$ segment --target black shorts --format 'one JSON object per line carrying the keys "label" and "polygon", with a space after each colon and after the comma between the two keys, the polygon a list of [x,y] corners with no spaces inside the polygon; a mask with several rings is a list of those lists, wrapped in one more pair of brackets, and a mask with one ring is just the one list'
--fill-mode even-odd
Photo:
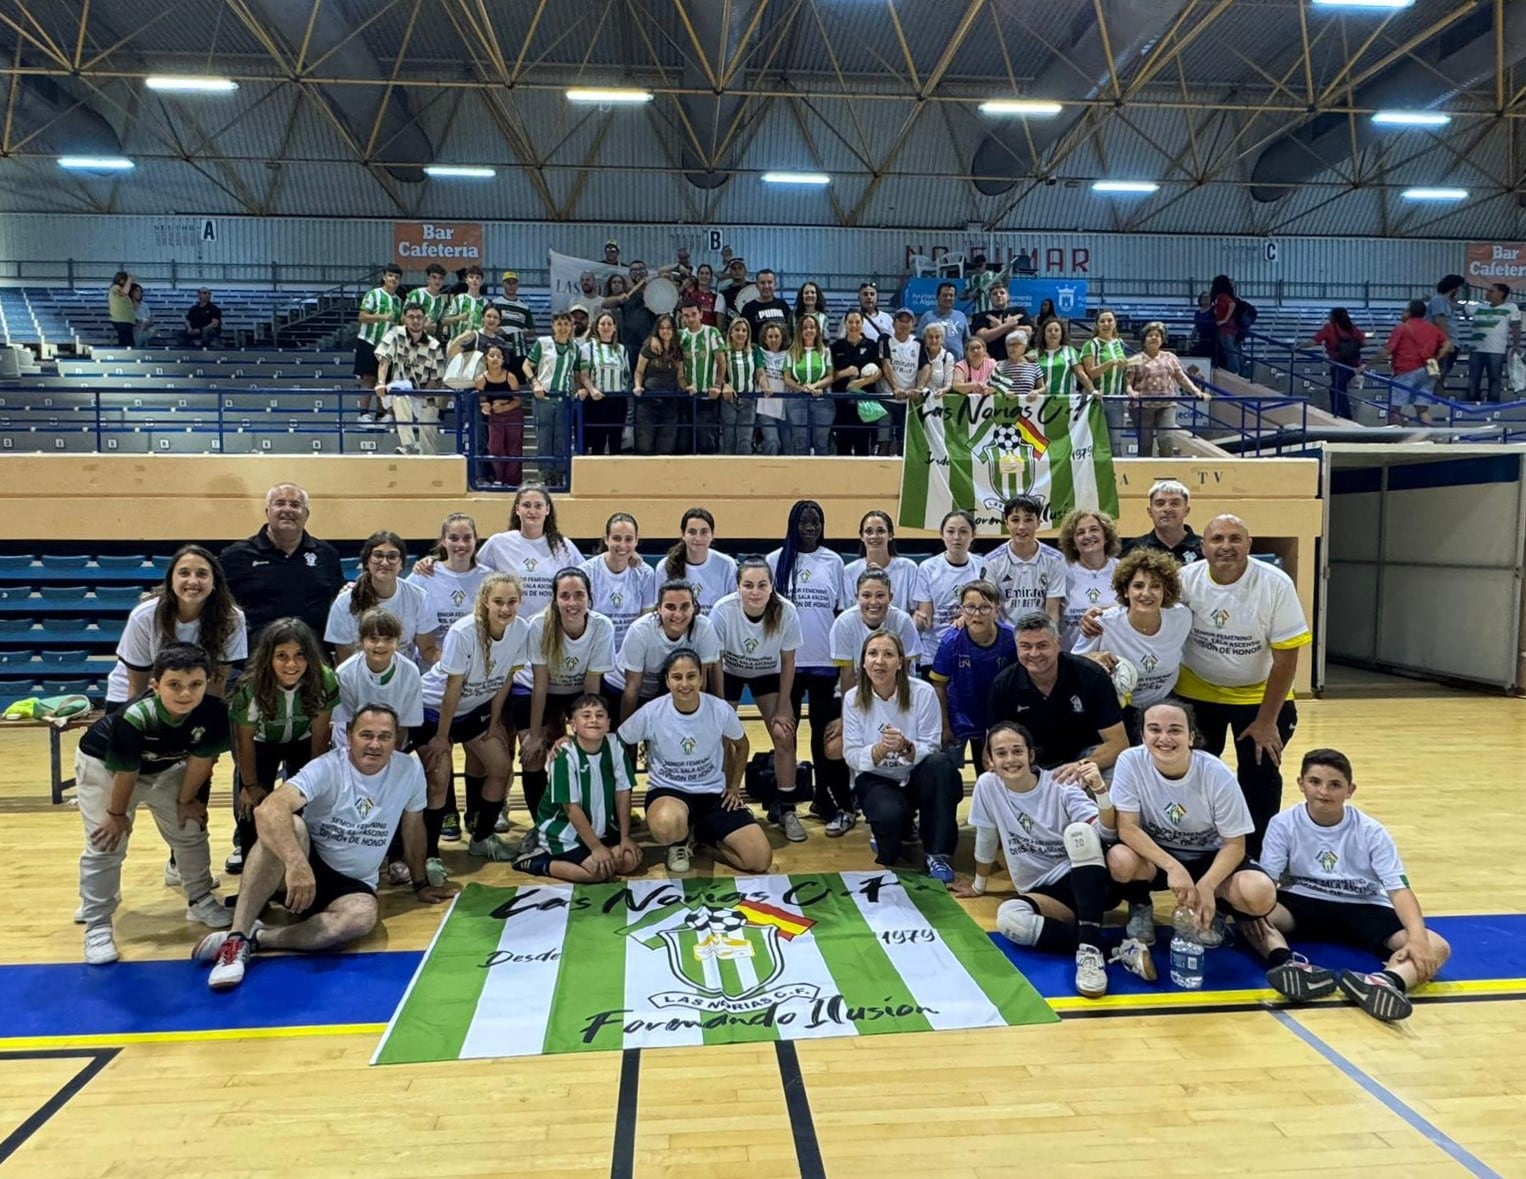
{"label": "black shorts", "polygon": [[324,911],[344,895],[359,895],[376,896],[376,890],[366,883],[344,875],[325,862],[316,847],[310,847],[307,859],[315,877],[316,885],[314,900],[309,908],[297,916],[302,919]]}
{"label": "black shorts", "polygon": [[698,794],[665,787],[659,787],[648,790],[645,796],[645,807],[649,814],[652,803],[661,798],[672,798],[687,805],[691,834],[701,842],[713,845],[719,844],[732,833],[756,824],[756,819],[746,807],[731,811],[721,806],[723,794]]}
{"label": "black shorts", "polygon": [[375,346],[365,339],[357,337],[355,346],[353,372],[357,378],[370,378],[374,380],[379,373],[379,366],[375,356]]}
{"label": "black shorts", "polygon": [[[574,848],[563,853],[537,852],[527,861],[521,861],[514,866],[530,875],[550,876],[550,865],[554,862],[559,862],[579,865],[585,862],[592,853],[586,845],[580,843]],[[601,836],[601,842],[607,847],[617,847],[620,842],[619,832]]]}
{"label": "black shorts", "polygon": [[1293,918],[1294,926],[1293,935],[1299,941],[1308,940],[1358,946],[1385,960],[1390,954],[1389,939],[1403,931],[1403,926],[1393,907],[1380,904],[1326,900],[1278,890],[1277,899]]}
{"label": "black shorts", "polygon": [[[456,715],[452,721],[449,732],[449,740],[454,745],[463,745],[487,733],[491,723],[491,702],[485,702],[468,713]],[[438,734],[438,714],[426,709],[424,713],[424,724],[410,728],[413,748],[421,748]]]}
{"label": "black shorts", "polygon": [[[563,694],[547,692],[543,712],[543,728],[565,728],[573,702],[582,692]],[[532,695],[511,694],[509,703],[515,728],[522,735],[530,732],[531,706]]]}
{"label": "black shorts", "polygon": [[741,700],[744,689],[750,690],[754,702],[762,695],[778,694],[780,687],[780,673],[769,673],[753,677],[735,676],[728,672],[723,673],[725,699],[734,704]]}
{"label": "black shorts", "polygon": [[[1071,873],[1067,872],[1062,878],[1051,883],[1038,885],[1030,888],[1017,890],[1019,896],[1041,896],[1046,897],[1066,906],[1074,914],[1079,911],[1071,883]],[[1109,877],[1103,904],[1104,912],[1116,906],[1122,899],[1122,888]]]}
{"label": "black shorts", "polygon": [[[1188,872],[1194,882],[1198,882],[1211,867],[1217,855],[1213,852],[1197,855],[1183,854],[1165,849],[1177,859]],[[1266,874],[1259,864],[1246,856],[1230,873],[1225,882],[1237,872],[1251,870]],[[1158,869],[1150,886],[1151,891],[1162,891],[1168,889],[1166,873]]]}

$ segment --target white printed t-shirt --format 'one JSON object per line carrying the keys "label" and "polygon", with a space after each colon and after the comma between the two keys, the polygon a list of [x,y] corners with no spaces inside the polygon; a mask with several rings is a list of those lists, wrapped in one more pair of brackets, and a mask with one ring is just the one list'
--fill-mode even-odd
{"label": "white printed t-shirt", "polygon": [[734,593],[720,600],[710,616],[721,645],[723,671],[729,675],[749,679],[781,672],[780,652],[797,652],[802,642],[802,631],[796,607],[785,598],[778,598],[781,609],[777,626],[771,635],[766,633],[763,619],[754,621],[748,617],[739,595]]}
{"label": "white printed t-shirt", "polygon": [[1095,803],[1080,786],[1058,784],[1049,770],[1039,770],[1036,787],[1026,792],[1010,791],[995,772],[983,772],[977,780],[968,817],[972,827],[991,829],[998,835],[1012,882],[1019,891],[1052,884],[1066,877],[1072,866],[1066,853],[1063,832],[1073,822],[1098,823],[1099,812]]}
{"label": "white printed t-shirt", "polygon": [[1225,704],[1260,704],[1272,666],[1272,650],[1296,649],[1312,640],[1292,578],[1267,562],[1251,559],[1245,573],[1231,585],[1220,585],[1211,577],[1211,565],[1207,560],[1186,565],[1181,572],[1181,599],[1193,612],[1193,625],[1184,650],[1177,692],[1187,698]]}
{"label": "white printed t-shirt", "polygon": [[375,775],[363,775],[352,763],[347,750],[336,749],[308,763],[287,781],[307,800],[302,815],[315,851],[327,865],[343,875],[376,889],[380,864],[404,814],[424,811],[428,799],[423,766],[412,756],[394,751],[387,765]]}
{"label": "white printed t-shirt", "polygon": [[1379,822],[1348,804],[1344,807],[1341,821],[1332,827],[1321,826],[1311,818],[1303,802],[1271,818],[1258,861],[1281,889],[1302,896],[1336,902],[1375,904],[1393,908],[1389,893],[1410,886],[1393,838]]}
{"label": "white printed t-shirt", "polygon": [[648,788],[668,788],[692,794],[722,794],[726,788],[724,738],[739,740],[745,735],[739,717],[728,704],[711,695],[701,693],[697,710],[687,715],[678,710],[671,695],[663,695],[643,706],[620,726],[617,736],[628,745],[647,742]]}
{"label": "white printed t-shirt", "polygon": [[1167,779],[1156,767],[1147,749],[1139,745],[1123,751],[1115,764],[1110,796],[1117,811],[1137,813],[1140,827],[1163,849],[1177,855],[1200,856],[1216,854],[1226,839],[1250,834],[1255,827],[1233,771],[1217,758],[1201,750],[1193,750],[1189,770],[1181,780]]}
{"label": "white printed t-shirt", "polygon": [[459,674],[464,680],[455,715],[460,717],[491,701],[514,670],[528,662],[528,638],[530,627],[522,618],[516,617],[508,624],[502,637],[491,643],[489,657],[484,660],[477,620],[469,615],[458,620],[447,631],[440,659],[422,677],[421,690],[424,707],[438,713],[450,676]]}

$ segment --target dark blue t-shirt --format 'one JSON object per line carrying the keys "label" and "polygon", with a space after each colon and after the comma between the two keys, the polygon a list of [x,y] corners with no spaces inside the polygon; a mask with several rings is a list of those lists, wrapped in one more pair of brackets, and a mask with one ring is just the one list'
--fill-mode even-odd
{"label": "dark blue t-shirt", "polygon": [[1017,662],[1014,631],[1011,627],[998,622],[996,637],[988,647],[973,642],[965,628],[952,629],[942,638],[931,668],[933,677],[946,683],[949,720],[955,737],[961,741],[974,737],[983,738],[988,728],[987,703],[991,686],[1000,671]]}

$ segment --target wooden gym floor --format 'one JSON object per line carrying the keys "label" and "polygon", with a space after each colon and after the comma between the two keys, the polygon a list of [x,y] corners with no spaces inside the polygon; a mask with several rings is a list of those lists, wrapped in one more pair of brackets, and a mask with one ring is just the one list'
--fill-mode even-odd
{"label": "wooden gym floor", "polygon": [[[887,1172],[1003,1179],[1123,1169],[1128,1174],[1526,1175],[1526,980],[1436,987],[1407,1024],[1385,1028],[1345,1005],[1286,1011],[1255,998],[1222,1010],[1063,1007],[1061,1024],[993,1030],[370,1068],[375,1029],[308,1028],[295,1035],[228,1033],[19,1040],[0,1005],[0,1165],[7,1176],[339,1177],[409,1172],[437,1175],[620,1175],[881,1177]],[[1287,800],[1302,751],[1331,744],[1352,756],[1360,785],[1356,801],[1391,827],[1428,915],[1526,913],[1526,875],[1515,834],[1525,823],[1526,703],[1339,671],[1327,698],[1300,703],[1301,723],[1289,753]],[[8,867],[8,903],[0,920],[0,965],[80,962],[81,933],[69,920],[76,900],[77,813],[47,804],[45,735],[0,730],[0,861]],[[124,961],[183,958],[195,938],[178,893],[162,886],[163,850],[145,816],[127,862],[117,930]],[[807,844],[779,846],[774,871],[832,871],[869,865],[865,828],[830,843],[810,824]],[[361,949],[423,949],[441,916],[398,894],[384,894],[384,924]],[[470,863],[460,845],[446,855],[459,880],[511,881],[506,866]],[[226,765],[216,780],[212,847],[219,862],[229,839]],[[997,900],[966,901],[973,918],[990,928]],[[110,986],[111,970],[88,972],[89,986]],[[968,833],[958,867],[970,871]]]}

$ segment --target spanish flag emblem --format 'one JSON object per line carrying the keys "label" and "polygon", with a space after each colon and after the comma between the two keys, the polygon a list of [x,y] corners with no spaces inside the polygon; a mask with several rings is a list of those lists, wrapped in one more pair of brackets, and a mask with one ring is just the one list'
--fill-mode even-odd
{"label": "spanish flag emblem", "polygon": [[815,924],[814,920],[764,903],[753,901],[745,901],[735,906],[736,910],[746,916],[750,923],[762,926],[775,926],[780,932],[780,936],[788,940],[807,931]]}

